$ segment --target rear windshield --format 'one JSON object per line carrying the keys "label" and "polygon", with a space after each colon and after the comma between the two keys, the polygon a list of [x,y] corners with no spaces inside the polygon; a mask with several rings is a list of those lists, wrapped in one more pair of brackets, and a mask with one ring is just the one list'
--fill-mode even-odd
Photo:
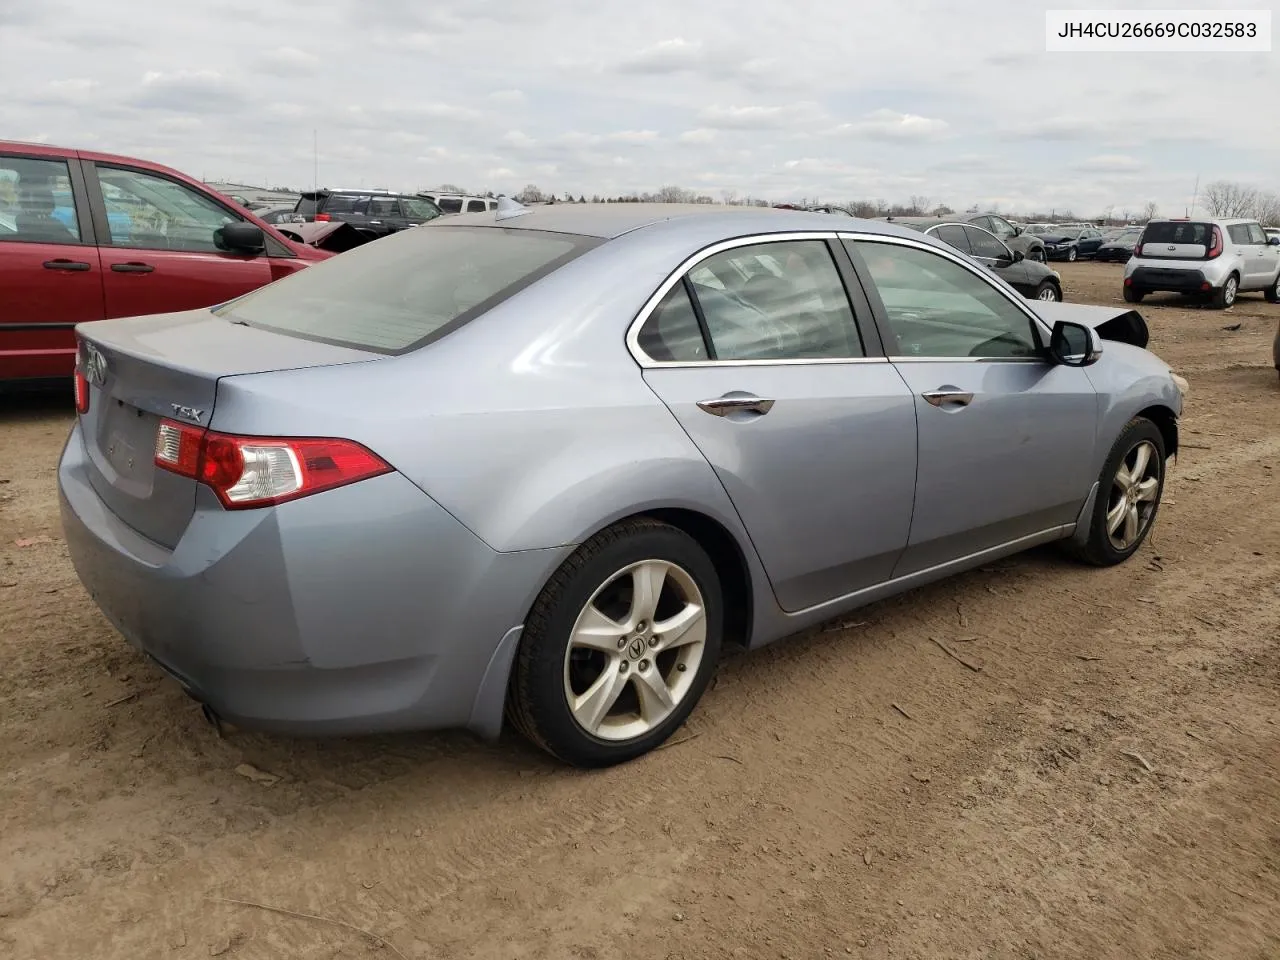
{"label": "rear windshield", "polygon": [[230,320],[304,338],[388,354],[404,353],[444,336],[602,241],[596,238],[521,229],[490,227],[453,227],[435,224],[403,231],[346,252],[248,294],[213,312]]}
{"label": "rear windshield", "polygon": [[295,212],[308,218],[313,217],[317,209],[317,199],[313,196],[304,196],[299,198],[294,209]]}
{"label": "rear windshield", "polygon": [[1148,224],[1143,234],[1143,243],[1187,244],[1209,246],[1212,234],[1212,226],[1206,223],[1196,222],[1163,222]]}

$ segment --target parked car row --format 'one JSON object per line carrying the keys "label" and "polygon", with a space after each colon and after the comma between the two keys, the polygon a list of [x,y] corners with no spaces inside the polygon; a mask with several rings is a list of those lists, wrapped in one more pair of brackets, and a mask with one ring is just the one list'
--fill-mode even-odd
{"label": "parked car row", "polygon": [[986,266],[1026,297],[1044,301],[1061,301],[1063,297],[1060,275],[1040,261],[1028,259],[1021,250],[1012,250],[994,234],[970,222],[964,223],[937,218],[897,217],[894,222],[933,236],[968,255]]}

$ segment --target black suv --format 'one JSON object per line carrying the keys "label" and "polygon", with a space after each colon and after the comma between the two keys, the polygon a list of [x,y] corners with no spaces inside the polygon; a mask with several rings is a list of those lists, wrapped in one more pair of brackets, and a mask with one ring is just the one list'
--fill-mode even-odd
{"label": "black suv", "polygon": [[348,223],[369,240],[376,239],[442,216],[442,210],[432,201],[420,196],[373,190],[322,189],[302,193],[294,208],[294,220],[299,221],[335,221]]}

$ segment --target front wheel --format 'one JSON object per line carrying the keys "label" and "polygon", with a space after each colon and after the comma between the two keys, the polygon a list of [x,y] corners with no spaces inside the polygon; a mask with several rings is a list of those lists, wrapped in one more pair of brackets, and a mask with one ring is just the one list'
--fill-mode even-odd
{"label": "front wheel", "polygon": [[1070,262],[1075,262],[1078,258],[1078,253],[1077,249],[1073,247],[1074,248],[1070,248],[1067,254],[1067,260]]}
{"label": "front wheel", "polygon": [[1056,284],[1049,280],[1045,280],[1038,287],[1035,294],[1035,299],[1040,301],[1057,302],[1062,301],[1062,295]]}
{"label": "front wheel", "polygon": [[723,623],[722,590],[713,563],[697,542],[680,530],[652,519],[636,519],[613,526],[584,543],[559,569],[533,604],[514,665],[508,699],[508,717],[527,738],[563,761],[580,767],[603,767],[636,758],[662,743],[684,722],[708,684],[718,661]]}
{"label": "front wheel", "polygon": [[1264,295],[1267,301],[1273,303],[1280,303],[1280,275],[1278,275],[1276,281],[1265,289]]}
{"label": "front wheel", "polygon": [[1161,500],[1165,475],[1165,448],[1162,434],[1154,422],[1138,416],[1128,423],[1114,444],[1099,478],[1099,487],[1087,533],[1068,542],[1068,549],[1085,562],[1098,566],[1116,565],[1129,558],[1142,544],[1154,523]]}

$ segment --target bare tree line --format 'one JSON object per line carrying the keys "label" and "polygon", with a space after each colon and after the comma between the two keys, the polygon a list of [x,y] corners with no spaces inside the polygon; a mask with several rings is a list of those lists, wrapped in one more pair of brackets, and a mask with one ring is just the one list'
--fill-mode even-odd
{"label": "bare tree line", "polygon": [[[1197,204],[1214,217],[1247,217],[1268,225],[1280,224],[1280,195],[1233,181],[1215,181],[1204,188]],[[561,196],[529,183],[513,197],[524,203],[569,202],[639,202],[712,204],[717,202],[712,196],[675,185],[665,185],[652,192],[634,192],[610,196],[565,193]],[[828,206],[844,209],[856,217],[871,218],[890,216],[951,216],[958,211],[925,195],[913,195],[905,202],[890,202],[882,198],[851,199],[833,203],[816,197],[803,197],[790,206],[805,208]],[[1160,216],[1159,207],[1153,200],[1140,207],[1107,207],[1097,216],[1087,219],[1110,223],[1145,222]],[[768,207],[775,205],[770,200],[730,190],[720,192],[719,203],[727,205]],[[1031,212],[1020,218],[1028,221],[1071,222],[1079,219],[1070,208]],[[464,194],[469,192],[454,184],[446,184],[438,188],[440,192]],[[476,193],[481,196],[497,196],[491,189]],[[985,208],[999,214],[999,207]],[[975,204],[969,212],[979,209]]]}
{"label": "bare tree line", "polygon": [[1265,225],[1280,224],[1280,198],[1274,193],[1231,181],[1215,181],[1204,188],[1203,203],[1211,216],[1226,218],[1247,218],[1256,220]]}

